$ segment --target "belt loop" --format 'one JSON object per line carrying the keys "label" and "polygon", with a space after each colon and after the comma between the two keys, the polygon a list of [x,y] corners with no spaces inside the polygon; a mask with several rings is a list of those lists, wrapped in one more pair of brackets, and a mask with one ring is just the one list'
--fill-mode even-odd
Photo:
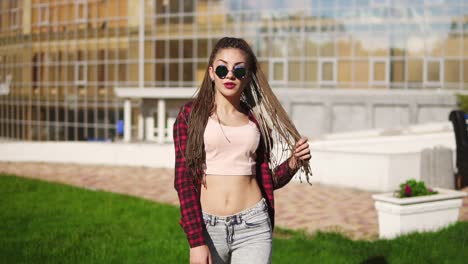
{"label": "belt loop", "polygon": [[235,214],[233,218],[235,219],[233,219],[234,221],[233,220],[234,224],[237,224],[238,222],[239,215],[236,214],[236,216]]}
{"label": "belt loop", "polygon": [[238,215],[236,215],[236,224],[241,224],[242,222],[242,215],[240,214]]}
{"label": "belt loop", "polygon": [[211,226],[215,226],[217,221],[216,216],[210,215],[210,224]]}

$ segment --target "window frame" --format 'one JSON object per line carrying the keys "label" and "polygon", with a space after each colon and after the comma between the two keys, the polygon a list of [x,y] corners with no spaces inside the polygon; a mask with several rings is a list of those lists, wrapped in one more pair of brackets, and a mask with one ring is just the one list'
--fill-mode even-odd
{"label": "window frame", "polygon": [[[74,81],[75,85],[83,86],[87,84],[87,61],[83,61],[77,61],[75,62],[74,73]],[[80,67],[82,67],[83,73],[83,79],[79,79]]]}
{"label": "window frame", "polygon": [[[38,14],[38,25],[41,26],[46,26],[50,24],[49,18],[50,16],[50,7],[48,3],[42,3],[37,6]],[[45,10],[45,15],[44,17],[42,11]],[[44,18],[46,20],[41,20]]]}
{"label": "window frame", "polygon": [[[389,61],[389,57],[371,57],[369,60],[369,83],[372,85],[388,85],[389,83],[389,77],[390,73],[389,66],[390,65]],[[385,78],[383,81],[375,80],[374,78],[375,66],[374,68],[375,63],[382,63],[382,61],[385,65]]]}
{"label": "window frame", "polygon": [[[269,60],[269,76],[270,80],[269,81],[273,84],[282,84],[284,85],[288,80],[288,71],[289,67],[288,63],[287,58],[273,58]],[[283,64],[283,78],[281,79],[275,79],[275,74],[274,65],[277,63]]]}
{"label": "window frame", "polygon": [[370,6],[375,7],[386,7],[391,6],[391,1],[389,0],[371,0],[370,2]]}
{"label": "window frame", "polygon": [[[320,85],[336,85],[337,83],[337,58],[335,57],[323,57],[318,59],[318,64],[319,62],[318,69],[318,81]],[[323,64],[326,63],[332,63],[333,65],[333,71],[332,76],[333,74],[333,78],[331,81],[327,80],[323,80]]]}
{"label": "window frame", "polygon": [[17,29],[19,28],[19,24],[18,20],[19,16],[19,8],[17,7],[10,9],[10,29],[13,30]]}
{"label": "window frame", "polygon": [[[88,5],[87,1],[83,0],[78,0],[76,1],[75,2],[75,22],[78,23],[86,23],[88,20]],[[80,7],[82,8],[83,12],[83,17],[80,17]]]}
{"label": "window frame", "polygon": [[[444,70],[444,58],[442,57],[425,57],[423,61],[423,83],[425,87],[431,87],[438,86],[442,87],[443,86],[445,73]],[[428,78],[428,64],[431,62],[438,62],[439,64],[439,81],[429,81]]]}

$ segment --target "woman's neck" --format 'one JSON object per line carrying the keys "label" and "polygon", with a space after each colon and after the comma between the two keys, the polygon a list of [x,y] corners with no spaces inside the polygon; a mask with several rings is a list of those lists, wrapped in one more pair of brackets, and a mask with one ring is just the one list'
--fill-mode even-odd
{"label": "woman's neck", "polygon": [[237,112],[242,112],[242,110],[240,102],[240,97],[234,98],[227,98],[217,93],[215,97],[215,99],[216,109],[218,113],[227,114],[229,114]]}

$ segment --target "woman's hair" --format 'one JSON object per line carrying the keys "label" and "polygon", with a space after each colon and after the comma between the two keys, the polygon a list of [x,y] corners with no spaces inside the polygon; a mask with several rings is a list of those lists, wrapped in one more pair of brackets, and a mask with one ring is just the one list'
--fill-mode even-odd
{"label": "woman's hair", "polygon": [[[185,155],[186,163],[192,174],[195,180],[199,180],[203,182],[203,177],[205,165],[204,136],[204,132],[209,116],[216,110],[215,99],[215,90],[213,81],[210,78],[208,71],[209,67],[213,65],[214,59],[220,50],[230,48],[239,49],[245,54],[247,74],[244,81],[246,82],[241,97],[241,104],[247,111],[251,111],[259,125],[266,152],[271,154],[268,158],[268,163],[273,175],[273,180],[276,181],[275,168],[283,158],[285,150],[292,151],[301,136],[280,103],[269,85],[266,77],[261,70],[255,55],[246,41],[239,38],[224,37],[218,41],[213,49],[209,59],[207,71],[206,71],[200,88],[194,100],[192,109],[188,123],[188,131],[187,146]],[[298,160],[308,182],[311,174],[310,166],[308,161]],[[274,142],[276,151],[272,148]]]}

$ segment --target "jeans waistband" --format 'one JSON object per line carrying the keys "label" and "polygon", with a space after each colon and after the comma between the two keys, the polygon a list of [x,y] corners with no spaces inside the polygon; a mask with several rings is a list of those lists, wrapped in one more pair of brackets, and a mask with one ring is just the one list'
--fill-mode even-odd
{"label": "jeans waistband", "polygon": [[240,212],[232,215],[224,216],[220,216],[212,215],[202,211],[203,217],[204,220],[209,222],[212,226],[219,222],[230,223],[238,224],[242,222],[242,219],[263,211],[267,210],[267,206],[265,198],[262,198],[261,200],[251,207],[243,210]]}

